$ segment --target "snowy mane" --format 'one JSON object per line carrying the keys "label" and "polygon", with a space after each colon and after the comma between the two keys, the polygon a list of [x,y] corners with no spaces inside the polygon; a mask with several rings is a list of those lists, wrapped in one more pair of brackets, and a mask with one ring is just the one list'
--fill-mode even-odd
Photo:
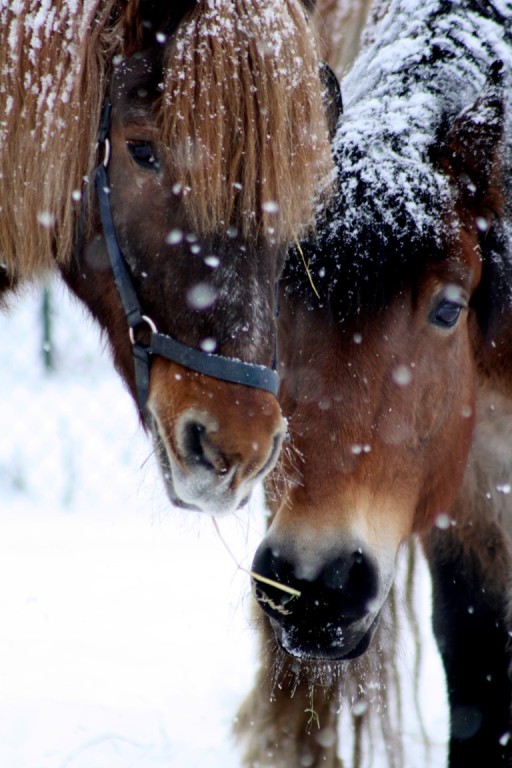
{"label": "snowy mane", "polygon": [[489,2],[485,17],[480,10],[471,12],[468,2],[452,2],[448,13],[444,2],[433,0],[420,4],[399,0],[392,3],[387,14],[375,31],[375,41],[358,60],[344,82],[345,112],[336,137],[336,154],[341,173],[340,184],[343,196],[343,225],[345,236],[352,232],[356,241],[358,229],[371,225],[375,219],[389,225],[395,237],[422,236],[438,223],[433,220],[449,198],[448,182],[433,168],[430,154],[433,146],[441,140],[443,128],[478,97],[485,87],[493,63],[501,60],[512,77],[512,60],[504,26],[496,23],[497,12]]}
{"label": "snowy mane", "polygon": [[[422,255],[433,257],[447,231],[452,197],[450,183],[436,163],[436,151],[442,144],[449,125],[487,89],[493,64],[502,61],[507,93],[512,83],[512,31],[503,20],[501,13],[512,13],[512,3],[486,3],[483,11],[481,4],[432,0],[420,4],[406,0],[394,0],[373,31],[372,42],[366,47],[343,82],[344,113],[340,120],[334,144],[338,178],[336,201],[324,214],[318,241],[305,247],[318,290],[325,296],[328,292],[365,290],[356,277],[360,271],[371,284],[371,276],[391,272],[389,279],[396,284],[396,274],[406,269],[414,269]],[[509,138],[504,165],[510,168],[510,119]]]}

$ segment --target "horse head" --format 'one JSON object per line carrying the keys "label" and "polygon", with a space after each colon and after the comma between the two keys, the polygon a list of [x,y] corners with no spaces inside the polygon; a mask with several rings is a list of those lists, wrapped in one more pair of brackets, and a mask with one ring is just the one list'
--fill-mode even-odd
{"label": "horse head", "polygon": [[[162,139],[157,104],[161,99],[162,67],[161,52],[152,50],[121,60],[114,70],[110,91],[111,115],[109,174],[109,195],[116,236],[142,311],[163,338],[170,337],[192,350],[202,350],[206,363],[213,358],[270,368],[275,354],[274,287],[281,269],[282,249],[277,242],[262,237],[255,247],[231,224],[221,232],[205,232],[190,220],[186,197],[192,192],[176,179],[176,155]],[[228,513],[246,501],[253,484],[275,464],[286,428],[274,392],[214,377],[189,366],[188,359],[166,359],[159,354],[152,361],[147,403],[140,404],[152,433],[170,498],[176,505]],[[118,366],[134,392],[137,388],[126,330],[112,320],[119,311],[119,296],[105,292],[104,271],[110,267],[103,230],[99,228],[88,241],[77,266],[88,293],[96,282],[101,303],[100,322],[107,312],[106,324]]]}
{"label": "horse head", "polygon": [[373,177],[388,185],[393,177],[384,163],[375,166],[377,147],[350,146],[353,129],[349,115],[341,123],[337,140],[337,160],[340,170],[338,205],[327,211],[323,239],[303,251],[319,300],[312,295],[299,263],[285,275],[280,326],[280,353],[283,365],[280,401],[289,423],[290,439],[269,489],[273,519],[253,562],[255,599],[269,617],[280,647],[298,658],[345,660],[359,656],[368,648],[395,575],[397,552],[410,535],[452,525],[449,511],[463,478],[473,435],[476,387],[493,377],[510,390],[510,276],[504,244],[505,211],[503,173],[505,166],[504,90],[496,67],[482,95],[441,126],[423,156],[427,171],[421,179],[421,165],[408,166],[419,185],[404,208],[406,170],[392,150],[394,170],[404,188],[383,191],[378,200],[366,197]]}
{"label": "horse head", "polygon": [[[318,60],[305,9],[299,0],[257,2],[185,0],[172,4],[138,0],[111,2],[72,6],[57,2],[46,25],[27,7],[3,10],[0,46],[8,101],[0,131],[8,151],[2,151],[1,188],[0,253],[12,283],[58,264],[71,289],[88,307],[108,337],[116,365],[138,403],[153,438],[171,500],[183,506],[212,512],[231,512],[246,500],[254,484],[275,465],[286,427],[271,384],[262,386],[258,369],[271,369],[275,355],[275,287],[288,245],[309,230],[322,178],[332,165],[321,91]],[[137,381],[140,359],[146,355],[151,366],[142,385]],[[172,345],[185,347],[184,355],[172,359],[163,351]],[[48,31],[64,34],[71,41],[60,49]],[[219,364],[242,371],[242,377],[219,374]],[[41,86],[19,94],[22,80]],[[129,320],[132,304],[137,303],[138,321]],[[113,267],[112,249],[116,252],[122,276]],[[128,301],[117,289],[128,284]],[[191,357],[204,361],[198,367],[187,363]],[[50,79],[54,89],[47,95],[45,88]]]}

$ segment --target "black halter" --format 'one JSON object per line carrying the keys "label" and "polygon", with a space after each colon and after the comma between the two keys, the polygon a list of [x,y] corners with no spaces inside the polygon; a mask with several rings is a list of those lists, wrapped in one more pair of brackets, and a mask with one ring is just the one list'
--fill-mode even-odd
{"label": "black halter", "polygon": [[[149,378],[152,355],[158,355],[199,373],[225,381],[265,390],[276,396],[279,388],[279,379],[274,359],[272,368],[202,351],[188,346],[165,334],[158,332],[154,322],[143,313],[134,288],[130,270],[117,241],[111,212],[109,183],[107,170],[110,157],[110,142],[109,137],[111,105],[107,98],[103,106],[98,136],[99,151],[103,158],[95,171],[95,183],[98,199],[100,216],[111,265],[130,331],[135,371],[135,380],[138,402],[141,412],[144,413],[149,393]],[[141,341],[141,336],[149,342]]]}

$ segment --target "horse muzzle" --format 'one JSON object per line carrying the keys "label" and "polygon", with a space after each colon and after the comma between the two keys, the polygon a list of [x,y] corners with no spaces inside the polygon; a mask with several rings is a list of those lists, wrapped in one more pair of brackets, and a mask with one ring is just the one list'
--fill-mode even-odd
{"label": "horse muzzle", "polygon": [[[217,515],[231,513],[243,505],[248,499],[253,488],[276,464],[287,427],[277,402],[271,394],[239,385],[227,384],[181,370],[179,381],[182,387],[171,390],[156,387],[150,398],[150,426],[168,495],[172,503],[180,507]],[[158,369],[156,363],[153,376],[158,384]]]}
{"label": "horse muzzle", "polygon": [[338,554],[307,578],[297,576],[298,568],[292,561],[280,555],[278,549],[264,541],[256,553],[252,567],[254,596],[262,610],[267,614],[279,645],[289,655],[305,660],[346,660],[358,657],[367,650],[379,621],[382,602],[380,595],[382,591],[376,563],[358,547]]}

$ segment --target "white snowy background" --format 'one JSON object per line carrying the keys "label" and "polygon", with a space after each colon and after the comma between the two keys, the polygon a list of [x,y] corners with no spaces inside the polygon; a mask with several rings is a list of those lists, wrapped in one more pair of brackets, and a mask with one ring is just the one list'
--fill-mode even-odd
{"label": "white snowy background", "polygon": [[[44,372],[41,348],[41,291],[29,291],[11,303],[11,310],[0,317],[0,768],[240,768],[240,756],[231,736],[233,716],[251,684],[256,665],[256,641],[251,627],[248,576],[232,561],[209,519],[171,508],[162,490],[150,445],[138,424],[134,406],[114,370],[95,327],[59,284],[52,285],[55,372]],[[423,605],[425,648],[420,690],[424,723],[433,744],[425,750],[411,697],[412,640],[402,637],[399,655],[404,677],[405,747],[407,768],[440,768],[445,764],[446,710],[441,669],[428,628],[428,585],[424,579],[418,593]],[[264,527],[264,510],[260,493],[243,512],[218,522],[223,536],[241,565],[248,568]],[[371,762],[372,768],[386,765],[378,749]]]}

